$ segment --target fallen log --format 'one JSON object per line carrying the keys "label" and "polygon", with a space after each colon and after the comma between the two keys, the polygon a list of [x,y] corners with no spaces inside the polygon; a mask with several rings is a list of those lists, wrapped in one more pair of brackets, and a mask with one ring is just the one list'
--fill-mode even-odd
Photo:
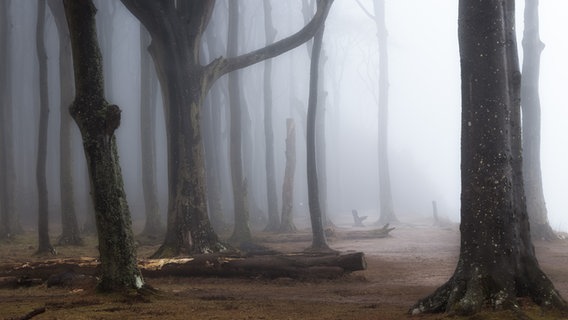
{"label": "fallen log", "polygon": [[[335,229],[329,228],[325,230],[326,238],[331,241],[338,240],[372,239],[376,239],[389,237],[391,231],[395,229],[387,224],[380,229],[362,230],[357,230]],[[266,233],[260,233],[255,236],[255,241],[262,243],[300,242],[308,242],[312,241],[312,237],[311,233],[305,232],[299,232],[297,233],[278,234]]]}
{"label": "fallen log", "polygon": [[[179,277],[211,276],[222,277],[257,277],[276,278],[283,277],[304,279],[317,278],[336,278],[352,272],[366,269],[366,262],[363,252],[335,254],[300,253],[254,256],[248,256],[220,254],[206,254],[183,258],[167,259],[148,259],[139,261],[139,267],[144,277],[166,277],[170,276]],[[99,272],[99,261],[94,258],[82,258],[78,259],[55,259],[18,265],[0,265],[0,277],[30,277],[46,280],[58,275],[71,273],[94,276]]]}
{"label": "fallen log", "polygon": [[343,232],[339,232],[336,237],[339,239],[347,239],[351,240],[360,239],[368,239],[385,238],[390,236],[390,232],[396,228],[392,227],[389,227],[389,224],[387,224],[382,228],[378,229],[366,230],[349,231]]}

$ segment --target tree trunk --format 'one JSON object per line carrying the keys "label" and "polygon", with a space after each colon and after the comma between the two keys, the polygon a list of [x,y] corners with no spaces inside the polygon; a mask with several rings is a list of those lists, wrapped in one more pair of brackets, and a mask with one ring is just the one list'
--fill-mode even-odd
{"label": "tree trunk", "polygon": [[36,44],[39,69],[40,110],[39,119],[38,142],[38,151],[36,167],[36,179],[38,191],[38,248],[36,254],[50,253],[55,254],[55,251],[50,243],[48,221],[48,195],[46,173],[47,151],[47,138],[48,122],[49,104],[47,74],[47,56],[44,41],[45,20],[46,10],[46,0],[40,0],[38,4],[36,38]]}
{"label": "tree trunk", "polygon": [[104,291],[118,291],[140,289],[143,285],[142,277],[136,263],[136,249],[132,232],[130,213],[126,199],[118,156],[118,152],[114,133],[120,124],[120,109],[115,105],[109,105],[104,96],[102,60],[96,36],[95,19],[96,9],[91,0],[63,0],[71,38],[75,76],[76,96],[71,108],[71,114],[80,129],[92,187],[92,195],[95,208],[101,266],[101,275],[99,288]]}
{"label": "tree trunk", "polygon": [[155,141],[156,137],[156,99],[158,87],[156,76],[152,69],[153,67],[151,59],[147,50],[151,40],[149,34],[141,24],[140,29],[141,59],[141,107],[140,126],[141,130],[142,184],[144,196],[145,210],[145,225],[141,236],[159,238],[164,234],[164,229],[161,220],[156,179],[156,145]]}
{"label": "tree trunk", "polygon": [[209,252],[222,251],[226,249],[212,229],[207,213],[204,157],[200,115],[205,96],[215,81],[223,75],[273,57],[298,46],[309,39],[325,19],[332,4],[332,0],[323,0],[311,22],[298,32],[271,45],[236,57],[216,59],[206,66],[200,65],[200,55],[202,35],[209,22],[215,1],[178,2],[146,0],[122,0],[123,4],[143,23],[152,36],[151,53],[155,63],[163,94],[168,132],[168,168],[169,192],[168,221],[165,241],[154,257],[177,255],[186,248],[196,252]]}
{"label": "tree trunk", "polygon": [[72,103],[74,90],[73,81],[72,57],[70,40],[62,2],[58,0],[48,0],[48,4],[55,21],[59,38],[59,66],[60,88],[60,188],[62,232],[57,241],[58,245],[82,245],[83,242],[80,236],[79,227],[75,210],[74,195],[74,187],[72,174],[73,166],[71,147],[71,131],[72,119],[69,113],[69,107]]}
{"label": "tree trunk", "polygon": [[[2,124],[2,136],[4,147],[1,151],[4,163],[2,168],[4,176],[1,182],[4,188],[3,195],[3,200],[1,204],[2,210],[2,218],[5,223],[4,232],[4,236],[10,238],[14,235],[23,233],[23,229],[20,224],[19,217],[15,206],[16,200],[16,169],[14,153],[14,142],[13,99],[11,76],[13,72],[13,59],[11,49],[13,43],[12,30],[13,18],[12,20],[10,9],[12,5],[10,0],[5,0],[0,6],[3,16],[0,20],[0,32],[2,34],[0,41],[0,46],[4,46],[0,55],[3,55],[2,70],[0,77],[4,77],[4,80],[0,80],[0,87],[3,87],[4,93],[1,98],[2,107],[0,112],[3,112],[4,121]],[[0,232],[0,237],[2,237],[2,232]]]}
{"label": "tree trunk", "polygon": [[[268,222],[265,231],[277,231],[280,225],[280,221],[278,213],[278,200],[276,188],[276,179],[274,153],[273,111],[272,77],[272,59],[267,59],[264,64],[264,85],[263,89],[264,95],[264,133],[266,153],[265,160],[268,214]],[[268,45],[274,42],[277,33],[273,26],[272,17],[272,9],[270,1],[263,1],[264,14],[265,20],[265,28],[266,44]]]}
{"label": "tree trunk", "polygon": [[288,118],[286,122],[287,131],[286,142],[286,159],[284,176],[284,180],[282,188],[282,213],[279,232],[284,233],[297,231],[293,221],[293,212],[294,178],[296,162],[295,123],[293,118]]}
{"label": "tree trunk", "polygon": [[497,7],[494,1],[473,2],[462,0],[459,7],[459,37],[462,77],[462,179],[461,238],[460,255],[457,267],[451,279],[430,296],[417,303],[412,309],[412,313],[445,311],[460,314],[474,314],[487,305],[497,309],[519,309],[516,297],[529,297],[536,303],[543,306],[566,309],[566,303],[539,267],[531,240],[523,188],[520,121],[520,74],[518,66],[514,25],[514,1],[501,1]]}
{"label": "tree trunk", "polygon": [[308,250],[315,251],[329,251],[330,249],[327,243],[324,231],[319,195],[318,180],[317,174],[318,170],[316,159],[316,128],[318,84],[319,66],[319,60],[323,38],[324,26],[322,25],[314,38],[311,61],[310,74],[310,84],[308,108],[307,123],[307,130],[306,134],[307,138],[307,163],[308,191],[310,215],[313,237],[312,246]]}
{"label": "tree trunk", "polygon": [[[233,71],[228,76],[229,97],[230,119],[230,152],[231,174],[234,208],[234,229],[230,241],[233,243],[250,242],[252,237],[249,224],[248,183],[243,174],[242,135],[242,114],[243,108],[239,83],[239,71]],[[228,26],[229,28],[227,46],[227,57],[234,57],[238,55],[239,18],[239,9],[238,2],[234,1],[229,1],[229,19]]]}
{"label": "tree trunk", "polygon": [[385,0],[374,0],[374,4],[375,20],[377,28],[377,35],[379,54],[379,83],[378,94],[379,98],[378,105],[378,160],[379,182],[379,219],[376,224],[381,225],[398,221],[393,208],[393,202],[391,189],[389,164],[388,157],[388,89],[389,85],[388,80],[389,75],[388,68],[388,60],[387,37],[388,35],[385,23]]}
{"label": "tree trunk", "polygon": [[9,9],[10,7],[10,1],[0,1],[0,64],[4,67],[0,75],[0,124],[2,131],[0,138],[0,240],[12,238],[13,234],[11,228],[11,224],[12,208],[10,208],[10,195],[9,191],[12,187],[8,179],[9,171],[8,164],[13,153],[9,148],[12,135],[9,131],[11,128],[10,122],[11,112],[11,84],[10,77],[11,73],[10,36],[10,26],[11,22]]}
{"label": "tree trunk", "polygon": [[521,86],[522,128],[523,151],[524,165],[523,169],[527,207],[533,238],[550,240],[558,238],[549,224],[542,183],[540,154],[541,122],[539,88],[540,56],[544,46],[539,37],[538,0],[525,0],[524,18],[523,49],[523,62],[522,69],[523,79]]}

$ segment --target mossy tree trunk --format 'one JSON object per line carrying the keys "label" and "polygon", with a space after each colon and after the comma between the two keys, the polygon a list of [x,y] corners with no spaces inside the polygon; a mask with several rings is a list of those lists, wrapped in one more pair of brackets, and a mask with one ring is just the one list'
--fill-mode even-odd
{"label": "mossy tree trunk", "polygon": [[73,72],[71,46],[67,24],[65,18],[65,14],[62,2],[58,0],[48,0],[48,4],[54,18],[59,37],[59,66],[60,88],[60,188],[61,210],[61,225],[62,231],[57,242],[60,245],[81,245],[83,242],[80,236],[79,226],[76,214],[74,199],[75,195],[72,173],[73,165],[71,147],[71,131],[72,119],[69,113],[69,108],[73,100],[74,89],[73,82]]}
{"label": "mossy tree trunk", "polygon": [[462,78],[462,149],[461,241],[459,261],[451,279],[430,296],[420,301],[410,310],[414,313],[429,312],[448,312],[467,315],[479,312],[485,305],[497,309],[518,309],[517,297],[528,297],[543,307],[566,308],[566,304],[551,282],[539,267],[532,244],[524,195],[522,171],[520,107],[520,75],[517,56],[514,23],[514,0],[497,1],[485,0],[474,2],[462,0],[459,5],[459,38]]}
{"label": "mossy tree trunk", "polygon": [[38,248],[35,254],[55,253],[49,238],[48,211],[48,194],[46,173],[47,155],[47,136],[48,124],[49,104],[47,74],[47,55],[45,47],[44,37],[46,8],[46,0],[41,0],[38,2],[36,36],[36,45],[39,70],[39,89],[40,93],[39,106],[40,111],[39,116],[38,145],[38,150],[36,166],[36,179],[38,195]]}
{"label": "mossy tree trunk", "polygon": [[552,229],[549,223],[542,182],[540,154],[541,124],[541,112],[539,92],[540,55],[544,47],[539,36],[538,0],[525,0],[523,42],[523,62],[522,69],[523,79],[521,89],[522,125],[522,132],[524,165],[523,169],[527,207],[533,238],[550,240],[558,238]]}
{"label": "mossy tree trunk", "polygon": [[185,251],[199,252],[203,253],[221,251],[226,248],[219,240],[212,227],[207,214],[205,168],[201,130],[201,110],[205,97],[216,80],[228,73],[276,56],[297,46],[311,38],[326,17],[331,5],[332,0],[319,0],[319,9],[310,23],[297,33],[259,50],[231,58],[219,58],[204,66],[200,60],[202,36],[208,24],[215,4],[214,0],[198,1],[166,2],[150,0],[122,0],[123,4],[136,16],[151,34],[152,42],[150,49],[157,71],[163,94],[165,108],[168,145],[168,166],[169,192],[168,219],[166,237],[163,245],[153,256],[173,256]]}
{"label": "mossy tree trunk", "polygon": [[71,114],[81,131],[92,191],[98,236],[101,265],[101,277],[98,287],[103,291],[119,291],[139,289],[143,286],[143,280],[136,262],[136,251],[131,226],[131,219],[124,189],[118,156],[116,140],[114,132],[120,125],[120,109],[115,105],[111,105],[104,99],[102,60],[96,36],[95,21],[96,9],[91,0],[63,0],[72,43],[76,93],[75,99],[71,107]]}

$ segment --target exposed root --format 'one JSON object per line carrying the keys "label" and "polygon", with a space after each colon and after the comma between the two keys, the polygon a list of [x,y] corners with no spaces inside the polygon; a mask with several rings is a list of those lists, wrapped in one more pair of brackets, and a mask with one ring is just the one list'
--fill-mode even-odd
{"label": "exposed root", "polygon": [[543,277],[534,278],[532,286],[525,286],[538,289],[528,291],[520,290],[521,286],[517,286],[516,290],[512,288],[505,288],[499,285],[495,282],[474,272],[467,280],[455,281],[455,275],[450,280],[440,287],[431,295],[417,302],[409,311],[410,314],[415,315],[425,313],[440,313],[445,312],[451,315],[468,316],[478,313],[485,308],[493,310],[507,310],[514,313],[518,319],[528,319],[519,306],[517,297],[525,295],[538,305],[545,309],[552,309],[564,312],[568,311],[567,304],[560,295],[554,288],[551,282],[540,272]]}

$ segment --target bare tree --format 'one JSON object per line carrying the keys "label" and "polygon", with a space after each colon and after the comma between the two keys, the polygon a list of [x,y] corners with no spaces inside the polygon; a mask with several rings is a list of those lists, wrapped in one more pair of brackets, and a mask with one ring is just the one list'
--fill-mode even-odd
{"label": "bare tree", "polygon": [[[272,59],[267,59],[264,63],[264,80],[263,84],[264,98],[264,130],[265,146],[266,150],[265,155],[266,182],[268,213],[268,223],[266,227],[266,231],[275,231],[279,229],[280,221],[278,213],[278,200],[276,188],[276,180],[274,152],[273,110],[272,77]],[[270,1],[263,1],[266,46],[272,44],[275,40],[277,32],[273,25],[272,16],[272,7]]]}
{"label": "bare tree", "polygon": [[229,58],[218,58],[206,65],[201,65],[200,52],[203,33],[209,22],[215,1],[211,0],[192,2],[186,1],[180,2],[145,0],[122,0],[123,4],[143,23],[152,36],[150,51],[157,69],[163,93],[168,133],[168,164],[169,198],[167,231],[164,243],[154,256],[169,256],[176,255],[183,251],[206,252],[221,251],[226,248],[219,240],[212,228],[207,214],[204,157],[200,117],[202,105],[207,93],[215,81],[223,75],[278,55],[297,46],[311,38],[326,17],[331,5],[332,0],[320,0],[317,12],[311,22],[298,32],[271,45],[249,53]]}
{"label": "bare tree", "polygon": [[2,130],[0,157],[0,176],[3,175],[0,184],[1,200],[0,207],[0,223],[4,226],[0,226],[0,238],[5,237],[10,238],[17,234],[23,233],[23,231],[16,208],[16,162],[14,153],[15,147],[15,131],[13,117],[15,108],[13,97],[13,88],[11,79],[13,72],[14,57],[11,51],[14,42],[12,34],[12,26],[13,20],[10,9],[14,3],[10,0],[5,0],[0,5],[0,38],[0,63],[2,63],[2,72],[0,72],[0,88],[3,92],[0,102],[1,105],[0,110],[4,122],[0,123]]}
{"label": "bare tree", "polygon": [[164,232],[164,228],[162,223],[159,209],[156,176],[156,108],[158,84],[157,78],[153,69],[151,58],[147,50],[151,40],[149,35],[142,25],[140,25],[141,65],[141,114],[140,118],[142,163],[142,184],[144,196],[145,208],[145,225],[141,236],[148,237],[159,238]]}
{"label": "bare tree", "polygon": [[73,54],[76,96],[71,108],[71,114],[80,129],[92,187],[92,195],[95,208],[101,266],[101,277],[98,287],[104,291],[119,291],[143,288],[143,280],[136,261],[136,249],[132,232],[130,213],[126,199],[120,167],[116,142],[115,131],[120,125],[120,110],[118,106],[109,104],[104,97],[104,91],[102,67],[102,59],[96,36],[95,17],[96,9],[91,0],[64,0],[65,10],[70,32]]}
{"label": "bare tree", "polygon": [[[232,243],[250,242],[252,238],[249,222],[248,183],[243,173],[242,136],[242,115],[244,107],[241,95],[239,72],[240,71],[236,70],[228,74],[229,103],[230,113],[230,162],[234,209],[234,228],[233,233],[230,239]],[[238,56],[239,42],[239,2],[235,1],[229,1],[228,37],[227,44],[227,55],[229,58]]]}
{"label": "bare tree", "polygon": [[549,279],[541,270],[538,264],[531,238],[524,194],[522,169],[520,111],[520,72],[518,64],[514,23],[514,0],[501,1],[498,6],[494,1],[486,0],[474,2],[463,0],[459,4],[459,40],[461,64],[462,98],[461,178],[462,182],[461,241],[459,261],[453,276],[430,296],[420,301],[411,309],[412,313],[431,312],[450,312],[460,314],[474,314],[489,304],[492,308],[518,310],[517,297],[528,297],[541,306],[566,309],[566,304]]}
{"label": "bare tree", "polygon": [[282,212],[280,224],[278,231],[281,232],[292,232],[297,231],[293,221],[293,200],[294,192],[293,188],[296,163],[295,124],[293,117],[286,120],[287,135],[286,133],[286,156],[284,178],[282,189]]}
{"label": "bare tree", "polygon": [[12,127],[11,114],[12,102],[11,83],[10,79],[12,67],[10,50],[11,42],[11,19],[9,10],[11,1],[0,1],[0,65],[4,66],[0,75],[0,124],[2,131],[0,139],[0,239],[8,239],[13,236],[12,223],[12,218],[14,210],[13,203],[13,199],[10,191],[13,187],[13,158]]}
{"label": "bare tree", "polygon": [[37,254],[51,253],[55,255],[55,251],[50,242],[49,236],[48,217],[48,194],[46,173],[47,151],[47,143],[48,119],[49,107],[47,73],[47,55],[45,47],[44,37],[46,8],[46,0],[41,0],[38,2],[36,36],[36,44],[39,69],[39,85],[40,97],[39,106],[40,110],[39,117],[38,146],[38,150],[36,168],[36,180],[38,192],[38,245]]}
{"label": "bare tree", "polygon": [[539,38],[539,19],[538,0],[525,0],[524,18],[523,49],[523,60],[522,69],[523,79],[521,86],[522,127],[523,153],[523,170],[526,195],[527,209],[531,226],[531,232],[534,238],[551,240],[558,238],[550,226],[544,196],[542,180],[540,154],[541,122],[541,112],[539,92],[540,57],[544,45]]}
{"label": "bare tree", "polygon": [[69,34],[62,2],[58,0],[46,0],[54,18],[59,38],[59,67],[60,89],[60,187],[61,213],[61,225],[62,231],[57,242],[60,245],[81,245],[83,242],[80,236],[79,227],[75,209],[74,196],[75,194],[72,173],[73,164],[71,148],[71,131],[72,119],[69,113],[69,108],[73,100],[74,89],[73,82],[73,72],[71,46]]}
{"label": "bare tree", "polygon": [[322,25],[314,37],[311,61],[310,70],[310,84],[306,132],[307,140],[307,161],[308,195],[311,223],[313,238],[311,247],[307,250],[314,251],[327,251],[331,250],[327,244],[323,224],[323,220],[320,203],[320,195],[318,187],[318,171],[316,157],[316,124],[318,101],[319,60],[323,38],[324,26]]}
{"label": "bare tree", "polygon": [[379,62],[378,108],[378,160],[379,182],[379,219],[376,224],[383,224],[397,222],[398,218],[395,216],[390,179],[390,173],[388,157],[388,126],[389,76],[388,51],[387,44],[388,33],[386,27],[385,0],[373,0],[374,15],[372,14],[357,0],[357,2],[364,12],[369,17],[375,22],[377,30],[377,38]]}

